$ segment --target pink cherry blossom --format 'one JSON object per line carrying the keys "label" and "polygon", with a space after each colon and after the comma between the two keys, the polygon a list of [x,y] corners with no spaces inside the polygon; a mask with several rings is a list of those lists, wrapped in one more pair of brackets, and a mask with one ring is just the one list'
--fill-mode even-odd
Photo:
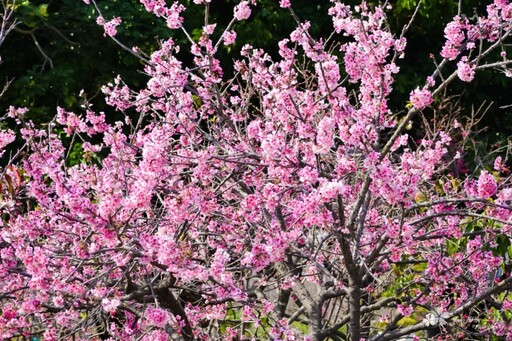
{"label": "pink cherry blossom", "polygon": [[6,146],[14,141],[16,136],[12,130],[5,130],[0,132],[0,150],[5,148]]}
{"label": "pink cherry blossom", "polygon": [[281,8],[287,8],[291,6],[290,0],[280,0],[280,3],[279,4]]}
{"label": "pink cherry blossom", "polygon": [[232,44],[236,41],[237,35],[235,31],[226,31],[223,36],[224,45],[230,45]]}
{"label": "pink cherry blossom", "polygon": [[466,82],[470,82],[474,79],[475,73],[474,67],[469,64],[468,65],[467,59],[468,58],[464,57],[457,63],[457,72],[458,76],[461,80]]}
{"label": "pink cherry blossom", "polygon": [[426,89],[422,89],[416,88],[415,90],[411,92],[410,99],[411,102],[414,107],[421,110],[425,108],[430,105],[433,101],[432,95],[430,91]]}
{"label": "pink cherry blossom", "polygon": [[103,17],[99,16],[96,21],[98,25],[103,26],[104,30],[105,31],[104,36],[108,36],[113,37],[117,34],[117,27],[122,23],[121,18],[117,17],[115,17],[109,21],[105,21]]}
{"label": "pink cherry blossom", "polygon": [[478,179],[477,186],[478,194],[480,197],[487,198],[492,196],[496,193],[497,189],[497,184],[495,179],[494,176],[486,171],[482,171]]}
{"label": "pink cherry blossom", "polygon": [[249,2],[244,0],[239,3],[239,4],[235,6],[234,10],[234,14],[235,18],[239,21],[248,19],[249,18],[251,14],[251,10],[249,6]]}
{"label": "pink cherry blossom", "polygon": [[11,105],[7,111],[7,116],[11,118],[19,118],[23,117],[23,115],[29,111],[29,109],[24,107],[17,108]]}
{"label": "pink cherry blossom", "polygon": [[166,19],[167,26],[171,29],[177,29],[181,27],[183,20],[183,19],[180,15],[180,13],[184,11],[185,7],[175,2],[166,12],[167,16],[167,21]]}
{"label": "pink cherry blossom", "polygon": [[112,299],[104,298],[102,301],[102,306],[105,311],[111,314],[114,314],[116,311],[121,302],[119,299]]}
{"label": "pink cherry blossom", "polygon": [[147,319],[148,323],[156,327],[160,328],[164,328],[165,326],[169,321],[170,317],[168,312],[159,308],[148,307],[145,312],[145,318]]}
{"label": "pink cherry blossom", "polygon": [[212,24],[208,25],[204,27],[203,28],[204,33],[208,35],[211,35],[213,33],[216,26],[216,24]]}

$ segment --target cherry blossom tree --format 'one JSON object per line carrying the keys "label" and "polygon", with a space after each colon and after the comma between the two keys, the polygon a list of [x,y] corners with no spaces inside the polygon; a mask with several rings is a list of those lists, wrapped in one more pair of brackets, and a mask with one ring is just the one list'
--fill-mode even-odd
{"label": "cherry blossom tree", "polygon": [[[255,1],[241,1],[233,8],[233,18],[221,32],[208,16],[210,0],[194,0],[194,5],[205,6],[205,20],[201,38],[193,41],[180,14],[186,9],[178,1],[169,6],[164,0],[140,0],[146,10],[189,37],[190,46],[177,46],[172,39],[161,42],[161,48],[150,55],[123,45],[115,33],[123,18],[104,18],[94,0],[84,2],[96,8],[107,39],[113,39],[144,61],[148,82],[142,89],[132,90],[119,78],[103,88],[108,103],[124,114],[125,120],[113,122],[86,103],[82,115],[58,108],[54,121],[40,129],[20,118],[27,109],[11,108],[5,118],[19,123],[18,131],[6,129],[0,133],[0,145],[9,161],[2,171],[0,246],[0,334],[3,339],[41,335],[43,339],[188,340],[298,339],[319,340],[394,340],[407,336],[417,341],[435,333],[439,338],[480,339],[493,335],[512,340],[512,278],[509,272],[512,189],[505,164],[501,157],[469,177],[452,176],[451,170],[461,155],[456,151],[469,136],[471,125],[437,108],[453,82],[471,82],[480,70],[494,68],[510,76],[507,46],[512,28],[512,5],[503,0],[495,0],[481,16],[468,17],[460,13],[445,27],[445,45],[439,55],[433,52],[432,74],[411,91],[410,100],[401,111],[389,107],[395,77],[400,71],[409,23],[400,34],[391,33],[386,22],[386,8],[362,3],[354,8],[334,0],[328,14],[333,20],[332,36],[317,38],[309,34],[310,22],[300,22],[288,0],[279,3],[297,22],[297,29],[279,43],[279,58],[272,58],[260,49],[245,45],[234,64],[235,76],[226,77],[215,53],[223,46],[236,42],[236,22],[250,18]],[[82,162],[69,164],[69,152],[78,144],[83,152]],[[17,150],[7,149],[18,132],[25,145]],[[408,134],[411,121],[422,123],[422,133]]]}

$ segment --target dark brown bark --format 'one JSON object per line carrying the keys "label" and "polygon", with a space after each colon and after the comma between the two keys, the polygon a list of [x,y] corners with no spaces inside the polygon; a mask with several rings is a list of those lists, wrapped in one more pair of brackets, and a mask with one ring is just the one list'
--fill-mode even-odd
{"label": "dark brown bark", "polygon": [[361,338],[361,290],[357,282],[351,285],[349,296],[349,309],[350,316],[349,329],[350,341],[359,341]]}

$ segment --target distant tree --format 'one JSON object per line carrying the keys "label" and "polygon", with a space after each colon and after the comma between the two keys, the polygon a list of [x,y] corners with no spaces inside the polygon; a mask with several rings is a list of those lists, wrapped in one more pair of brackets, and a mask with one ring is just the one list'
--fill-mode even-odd
{"label": "distant tree", "polygon": [[[444,44],[429,77],[409,89],[410,97],[402,106],[403,112],[390,110],[395,77],[410,66],[400,62],[407,43],[405,34],[415,17],[395,36],[386,21],[386,8],[361,3],[353,7],[334,0],[328,11],[334,30],[322,38],[310,34],[311,22],[301,21],[287,0],[278,3],[297,23],[292,33],[278,43],[278,57],[273,58],[263,50],[246,44],[232,66],[233,76],[227,76],[216,54],[239,39],[236,24],[250,17],[257,1],[238,1],[227,23],[210,22],[211,1],[195,0],[191,6],[204,12],[201,33],[196,40],[181,15],[186,8],[178,2],[168,5],[162,0],[142,0],[145,9],[188,40],[187,45],[171,38],[159,42],[159,49],[147,54],[137,47],[130,51],[145,63],[146,84],[132,89],[119,78],[103,88],[107,101],[123,118],[112,124],[85,99],[83,116],[59,107],[55,119],[42,129],[20,118],[27,110],[11,107],[6,118],[20,125],[17,131],[5,129],[0,133],[0,145],[9,161],[2,170],[0,244],[0,334],[3,339],[40,335],[46,340],[70,339],[163,340],[225,339],[394,340],[407,336],[416,340],[435,334],[440,338],[479,339],[494,337],[512,339],[511,214],[512,186],[505,160],[498,156],[491,165],[483,164],[475,177],[455,173],[474,122],[438,111],[441,104],[457,106],[445,91],[455,84],[470,84],[480,70],[497,69],[510,76],[509,46],[512,27],[512,3],[498,0],[486,7],[484,15],[472,18],[458,14],[446,26]],[[94,0],[86,0],[98,14],[97,22],[120,47],[131,48],[116,37],[124,18],[107,15]],[[412,118],[419,117],[424,127],[421,137],[407,135]],[[8,150],[18,131],[26,145]],[[78,144],[79,162],[68,161]]]}

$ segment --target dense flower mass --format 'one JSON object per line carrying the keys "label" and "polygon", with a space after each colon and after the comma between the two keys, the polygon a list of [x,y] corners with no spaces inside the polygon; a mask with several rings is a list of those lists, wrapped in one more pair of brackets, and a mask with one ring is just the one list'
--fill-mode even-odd
{"label": "dense flower mass", "polygon": [[15,135],[13,131],[9,130],[5,130],[0,132],[0,150],[4,149],[8,144],[12,143],[15,139]]}
{"label": "dense flower mass", "polygon": [[431,92],[427,89],[421,89],[421,90],[418,88],[411,92],[410,99],[411,102],[414,107],[420,110],[425,108],[430,105],[433,101],[433,98]]}
{"label": "dense flower mass", "polygon": [[470,82],[474,79],[475,73],[474,67],[473,67],[467,63],[467,57],[463,57],[457,64],[457,72],[458,76],[461,80],[466,82]]}
{"label": "dense flower mass", "polygon": [[[337,45],[311,35],[309,22],[299,22],[293,32],[278,43],[278,57],[246,44],[232,67],[235,75],[229,79],[216,55],[219,48],[236,42],[236,22],[249,19],[256,1],[236,2],[230,24],[210,22],[208,15],[189,45],[178,46],[173,38],[160,41],[160,48],[148,55],[143,72],[149,78],[143,86],[133,90],[119,77],[103,88],[107,103],[125,116],[117,122],[86,105],[82,115],[58,107],[55,119],[42,129],[20,119],[25,109],[10,109],[6,117],[26,143],[12,152],[0,178],[0,339],[35,336],[45,340],[109,338],[113,340],[237,340],[245,339],[316,340],[349,338],[353,340],[396,340],[407,335],[418,340],[437,328],[440,339],[455,330],[463,337],[512,336],[512,278],[509,273],[512,189],[503,158],[474,176],[453,175],[469,130],[452,116],[442,120],[445,89],[457,78],[469,83],[482,66],[491,67],[500,48],[507,49],[512,28],[510,2],[498,0],[487,7],[487,14],[472,21],[466,16],[455,17],[445,30],[446,43],[440,53],[444,60],[432,67],[432,74],[410,89],[410,102],[393,108],[394,79],[401,70],[400,58],[406,51],[406,38],[389,32],[385,8],[362,3],[354,7],[332,0],[333,36],[341,35]],[[181,15],[185,8],[180,2],[140,0],[145,9],[191,38]],[[15,139],[14,130],[0,131],[0,151],[5,152]],[[107,37],[113,37],[121,18],[109,23],[99,15]],[[70,150],[82,150],[80,162],[69,163]],[[215,1],[193,0],[195,6],[215,6]],[[475,324],[467,324],[466,314],[477,314]],[[294,4],[283,0],[279,3],[285,12]],[[422,128],[411,128],[417,114]]]}
{"label": "dense flower mass", "polygon": [[242,1],[235,7],[234,11],[234,15],[237,21],[238,20],[245,20],[249,18],[251,13],[251,9],[250,9],[248,1]]}
{"label": "dense flower mass", "polygon": [[478,179],[477,186],[478,190],[478,194],[480,197],[487,198],[491,197],[495,194],[496,194],[498,186],[493,176],[486,171],[482,171]]}

